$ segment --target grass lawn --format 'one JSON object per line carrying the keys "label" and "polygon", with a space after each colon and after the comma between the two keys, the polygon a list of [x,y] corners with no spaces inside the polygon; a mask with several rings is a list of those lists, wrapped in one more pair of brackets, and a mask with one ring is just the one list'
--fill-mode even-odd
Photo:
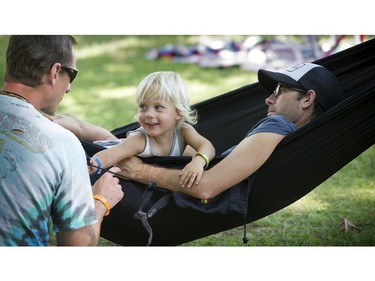
{"label": "grass lawn", "polygon": [[[256,73],[246,72],[237,67],[217,69],[204,69],[194,64],[177,63],[170,59],[165,59],[154,61],[145,59],[145,55],[153,48],[160,48],[167,44],[197,45],[200,36],[76,36],[78,43],[76,47],[78,75],[72,86],[72,91],[64,99],[59,108],[58,113],[71,113],[80,118],[102,126],[110,130],[120,127],[133,121],[136,111],[134,100],[134,93],[139,82],[150,72],[168,70],[179,72],[184,80],[188,83],[192,97],[192,104],[256,81]],[[375,147],[374,145],[310,193],[285,209],[248,225],[248,246],[371,246],[375,244]],[[213,235],[185,244],[185,246],[242,246],[242,227]],[[0,76],[4,77],[5,52],[8,36],[0,36]],[[116,245],[101,238],[100,246]],[[348,229],[342,228],[344,221]],[[245,38],[237,35],[234,39]]]}

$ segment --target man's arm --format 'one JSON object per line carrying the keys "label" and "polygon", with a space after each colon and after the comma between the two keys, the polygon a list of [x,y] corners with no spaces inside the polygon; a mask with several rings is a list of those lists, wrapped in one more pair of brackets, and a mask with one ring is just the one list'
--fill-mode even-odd
{"label": "man's arm", "polygon": [[55,122],[74,133],[78,139],[85,141],[108,140],[114,140],[119,139],[111,133],[111,132],[104,128],[72,117],[67,115],[56,115]]}
{"label": "man's arm", "polygon": [[[75,246],[95,246],[98,244],[100,235],[100,230],[103,219],[107,210],[106,206],[101,201],[93,199],[95,204],[95,209],[98,222],[94,224],[90,225],[74,230],[64,232],[60,232],[56,234],[57,240],[57,245],[68,246],[66,245]],[[108,203],[111,208],[115,206],[122,198],[124,194],[121,186],[119,183],[119,179],[112,174],[107,172],[97,180],[93,186],[93,194],[97,194],[103,197]],[[120,170],[116,167],[109,169],[113,172],[118,173]]]}
{"label": "man's arm", "polygon": [[180,170],[174,169],[170,169],[144,164],[137,158],[133,158],[121,161],[118,165],[121,169],[121,173],[125,176],[134,180],[145,183],[153,181],[159,187],[187,194],[194,197],[205,199],[211,198],[240,182],[252,174],[262,166],[272,153],[279,142],[286,136],[273,133],[257,133],[241,141],[235,150],[213,167],[204,172],[199,184],[194,184],[191,182],[186,186],[181,185],[179,176]]}

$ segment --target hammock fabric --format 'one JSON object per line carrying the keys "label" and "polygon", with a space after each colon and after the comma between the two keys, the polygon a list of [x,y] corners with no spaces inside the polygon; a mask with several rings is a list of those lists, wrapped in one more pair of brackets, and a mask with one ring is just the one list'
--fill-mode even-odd
{"label": "hammock fabric", "polygon": [[[345,98],[341,103],[284,139],[264,165],[259,169],[249,195],[246,223],[255,221],[273,213],[293,203],[311,191],[375,143],[375,38],[363,43],[315,62],[324,66],[335,74],[341,83]],[[198,131],[213,142],[218,155],[243,139],[249,129],[258,121],[266,116],[267,108],[264,102],[267,95],[257,82],[194,105],[200,117],[197,127]],[[178,245],[219,232],[244,225],[244,217],[237,214],[209,214],[169,204],[149,219],[153,234],[152,245]],[[149,236],[139,219],[133,218],[140,206],[145,185],[135,182],[120,179],[125,195],[123,200],[111,210],[111,214],[103,222],[101,236],[106,239],[121,245],[146,245]],[[146,160],[150,163],[168,167],[182,167],[190,160],[186,157],[156,157]],[[117,137],[125,137],[126,132],[139,126],[136,122],[112,131]],[[89,156],[104,148],[86,142],[81,142]],[[158,190],[151,199],[152,204],[165,193]],[[220,161],[221,157],[217,157],[213,162]]]}

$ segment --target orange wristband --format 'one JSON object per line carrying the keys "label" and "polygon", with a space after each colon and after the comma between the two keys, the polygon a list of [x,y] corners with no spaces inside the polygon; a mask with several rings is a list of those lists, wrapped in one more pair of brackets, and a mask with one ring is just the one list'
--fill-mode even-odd
{"label": "orange wristband", "polygon": [[93,195],[94,199],[101,201],[104,205],[105,206],[107,211],[106,212],[104,215],[105,216],[109,215],[110,211],[110,206],[108,202],[105,198],[100,195],[96,194]]}

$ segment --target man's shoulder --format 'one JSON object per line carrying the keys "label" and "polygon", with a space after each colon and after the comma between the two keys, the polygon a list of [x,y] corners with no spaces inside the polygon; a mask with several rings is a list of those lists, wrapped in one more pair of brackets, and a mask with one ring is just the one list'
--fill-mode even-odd
{"label": "man's shoulder", "polygon": [[295,126],[295,124],[293,123],[285,117],[281,115],[272,115],[267,117],[266,117],[259,122],[258,124],[279,124],[284,125]]}
{"label": "man's shoulder", "polygon": [[249,135],[252,134],[263,132],[267,132],[276,133],[283,135],[287,135],[297,130],[297,126],[293,123],[283,116],[279,115],[273,115],[265,118],[256,124],[250,132]]}
{"label": "man's shoulder", "polygon": [[48,119],[44,117],[36,123],[40,130],[52,142],[54,146],[58,146],[64,149],[81,149],[81,144],[79,140],[76,135],[69,130],[65,128],[59,124]]}

